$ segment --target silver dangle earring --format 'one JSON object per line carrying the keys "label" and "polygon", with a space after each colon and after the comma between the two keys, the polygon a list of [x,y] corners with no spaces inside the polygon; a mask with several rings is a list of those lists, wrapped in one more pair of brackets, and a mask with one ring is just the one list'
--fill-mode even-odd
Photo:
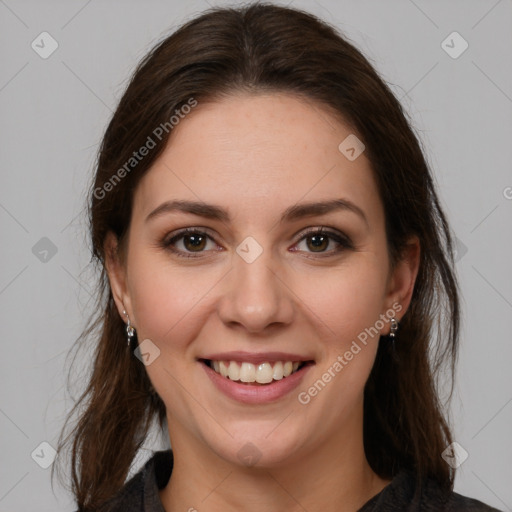
{"label": "silver dangle earring", "polygon": [[398,322],[394,316],[390,321],[391,323],[389,338],[391,339],[392,345],[392,351],[393,357],[397,362],[398,358],[398,357],[396,353],[395,344],[396,334],[398,330],[399,325]]}
{"label": "silver dangle earring", "polygon": [[133,326],[131,325],[129,317],[126,311],[124,310],[123,309],[123,313],[127,318],[126,330],[127,338],[127,345],[130,346],[133,338],[135,334],[135,330]]}

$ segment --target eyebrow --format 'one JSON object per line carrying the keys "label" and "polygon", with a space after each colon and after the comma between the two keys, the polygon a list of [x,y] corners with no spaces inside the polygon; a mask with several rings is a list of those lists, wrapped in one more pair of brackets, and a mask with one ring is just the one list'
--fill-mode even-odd
{"label": "eyebrow", "polygon": [[[348,211],[357,215],[369,226],[367,218],[363,210],[351,201],[342,198],[319,202],[303,203],[291,206],[284,211],[281,217],[280,223],[293,221],[307,217],[325,215],[334,211]],[[164,202],[152,211],[146,218],[145,222],[168,213],[181,212],[188,213],[214,220],[218,220],[226,223],[230,222],[230,217],[228,211],[221,207],[216,205],[199,202],[184,200],[173,200]]]}

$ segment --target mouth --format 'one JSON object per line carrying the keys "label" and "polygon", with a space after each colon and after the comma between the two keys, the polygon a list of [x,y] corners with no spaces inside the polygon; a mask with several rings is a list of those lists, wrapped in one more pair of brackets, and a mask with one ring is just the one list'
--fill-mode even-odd
{"label": "mouth", "polygon": [[247,361],[208,359],[199,359],[200,362],[224,378],[240,384],[256,386],[264,386],[286,379],[292,375],[301,371],[305,368],[314,364],[314,360],[300,361],[286,360],[268,361],[264,361],[257,363]]}

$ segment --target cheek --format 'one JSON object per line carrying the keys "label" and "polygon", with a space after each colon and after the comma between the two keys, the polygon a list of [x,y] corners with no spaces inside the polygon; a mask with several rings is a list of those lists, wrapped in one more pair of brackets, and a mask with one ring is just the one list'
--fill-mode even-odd
{"label": "cheek", "polygon": [[307,295],[304,281],[301,296],[309,298],[303,311],[311,310],[317,318],[317,325],[327,335],[322,341],[323,350],[321,359],[314,371],[303,383],[297,393],[297,400],[301,407],[301,411],[313,415],[317,414],[323,419],[317,426],[316,435],[320,439],[326,437],[332,428],[337,429],[346,421],[353,417],[354,411],[361,406],[364,388],[374,363],[380,337],[380,333],[372,330],[380,316],[385,292],[386,273],[377,258],[368,255],[360,258],[351,265],[332,270],[328,277],[319,275],[313,286],[311,282],[307,288],[311,292]]}
{"label": "cheek", "polygon": [[135,316],[139,343],[149,338],[159,349],[159,356],[145,368],[153,385],[164,402],[168,411],[188,411],[185,415],[192,416],[193,405],[185,388],[190,389],[189,379],[196,363],[190,352],[194,347],[193,340],[197,339],[207,317],[208,292],[219,279],[209,273],[199,273],[193,266],[187,269],[171,266],[161,257],[146,253],[133,254],[133,264],[130,275],[130,291],[131,301]]}
{"label": "cheek", "polygon": [[369,257],[360,257],[356,264],[347,265],[311,276],[302,278],[297,289],[297,295],[303,300],[306,311],[310,310],[319,320],[320,326],[329,338],[336,339],[340,349],[366,329],[374,326],[382,310],[385,293],[386,275],[382,265],[377,263],[375,258]]}
{"label": "cheek", "polygon": [[[133,264],[131,269],[129,285],[137,329],[141,336],[153,340],[162,348],[167,349],[169,345],[180,344],[180,340],[190,339],[194,325],[191,319],[200,315],[201,307],[207,300],[207,292],[213,285],[216,277],[203,272],[199,274],[193,267],[187,269],[172,267],[161,259],[148,256],[142,252],[133,254]],[[169,344],[170,339],[173,343]]]}

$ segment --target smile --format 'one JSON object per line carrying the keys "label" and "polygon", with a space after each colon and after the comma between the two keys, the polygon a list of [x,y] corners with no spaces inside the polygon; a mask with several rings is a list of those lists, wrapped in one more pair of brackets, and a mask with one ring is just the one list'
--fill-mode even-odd
{"label": "smile", "polygon": [[307,363],[303,361],[283,361],[263,362],[258,364],[254,364],[250,362],[207,360],[202,361],[221,376],[236,382],[249,383],[266,384],[285,379],[302,368]]}
{"label": "smile", "polygon": [[233,400],[246,404],[264,404],[283,399],[296,388],[316,363],[312,355],[293,354],[289,352],[264,352],[230,351],[205,354],[197,359],[210,381],[218,391]]}

